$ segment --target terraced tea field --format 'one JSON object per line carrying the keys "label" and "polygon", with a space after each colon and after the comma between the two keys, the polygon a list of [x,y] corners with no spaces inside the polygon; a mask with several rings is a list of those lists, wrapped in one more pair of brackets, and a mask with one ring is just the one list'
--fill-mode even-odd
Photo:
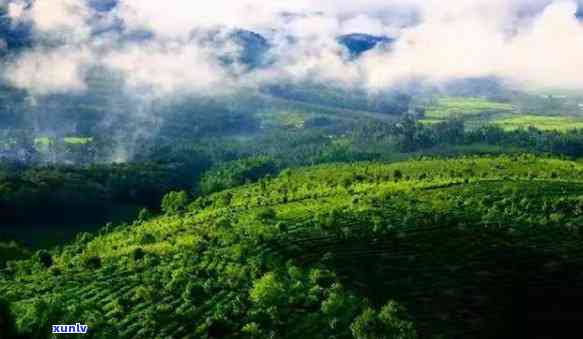
{"label": "terraced tea field", "polygon": [[[548,300],[529,292],[543,288],[564,290],[565,284],[581,281],[583,206],[583,165],[577,162],[523,155],[494,157],[469,157],[445,160],[430,159],[389,164],[377,163],[336,164],[288,170],[276,177],[193,200],[172,213],[103,230],[97,235],[84,234],[71,244],[46,253],[9,265],[0,277],[0,296],[11,304],[18,333],[43,336],[49,323],[87,322],[91,336],[98,338],[337,338],[360,338],[359,326],[369,310],[392,310],[392,317],[381,325],[402,334],[398,338],[429,338],[491,338],[504,332],[504,337],[544,331],[543,323],[561,329],[546,312]],[[553,302],[563,305],[578,301],[576,296],[554,294]],[[542,310],[536,323],[527,321],[531,309]],[[407,314],[392,307],[391,299],[406,307]]]}

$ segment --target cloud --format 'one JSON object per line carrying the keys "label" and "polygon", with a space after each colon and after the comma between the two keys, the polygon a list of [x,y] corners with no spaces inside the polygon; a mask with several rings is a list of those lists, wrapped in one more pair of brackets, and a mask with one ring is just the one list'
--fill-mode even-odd
{"label": "cloud", "polygon": [[559,1],[548,3],[544,6],[539,3],[530,3],[525,9],[532,10],[538,6],[542,11],[526,18],[518,16],[519,10],[526,10],[517,3],[503,1],[462,1],[455,7],[437,6],[427,6],[422,12],[421,24],[401,30],[400,38],[392,51],[376,51],[365,56],[361,62],[369,86],[377,88],[388,86],[407,78],[423,78],[437,82],[453,79],[488,76],[497,76],[515,84],[540,87],[553,86],[583,88],[583,82],[572,72],[579,67],[583,54],[583,26],[575,16],[577,3],[569,1]]}
{"label": "cloud", "polygon": [[38,33],[57,35],[59,39],[64,39],[68,42],[77,41],[84,38],[88,38],[91,29],[88,22],[92,16],[93,12],[85,1],[75,0],[36,0],[30,6],[28,1],[20,0],[16,0],[8,2],[8,14],[10,18],[16,21],[31,23]]}
{"label": "cloud", "polygon": [[[31,23],[36,33],[42,37],[41,47],[25,52],[6,68],[5,77],[15,85],[39,93],[84,89],[84,72],[88,67],[101,66],[122,74],[129,89],[149,89],[160,95],[177,92],[212,93],[220,89],[288,80],[319,79],[324,82],[375,89],[389,87],[412,78],[437,82],[468,77],[497,76],[517,85],[532,86],[557,86],[583,88],[583,81],[575,74],[583,62],[583,29],[575,14],[579,3],[572,1],[533,0],[339,0],[243,0],[239,1],[221,0],[203,3],[187,0],[148,1],[138,0],[121,0],[109,11],[97,11],[84,0],[35,0],[30,7],[21,0],[7,1],[12,19]],[[260,33],[269,40],[271,65],[250,71],[236,62],[224,63],[225,55],[235,56],[243,52],[241,46],[224,42],[233,29],[246,29]],[[392,48],[369,51],[357,60],[350,60],[336,40],[338,36],[354,32],[391,36],[397,39]],[[128,38],[131,32],[151,32],[150,37],[140,40]]]}
{"label": "cloud", "polygon": [[388,29],[385,25],[380,18],[376,18],[368,16],[369,15],[359,14],[346,20],[342,22],[340,31],[344,34],[350,34],[355,32],[368,34],[375,35],[379,36],[388,34],[395,33],[388,30]]}
{"label": "cloud", "polygon": [[93,60],[92,53],[86,48],[61,47],[59,48],[47,50],[42,48],[29,51],[25,53],[21,56],[6,69],[5,76],[11,83],[17,87],[27,89],[33,93],[41,95],[53,93],[72,92],[79,92],[85,90],[86,86],[84,72],[86,67]]}
{"label": "cloud", "polygon": [[541,15],[534,21],[532,25],[520,33],[509,45],[506,51],[511,58],[505,59],[499,73],[521,81],[526,85],[553,87],[576,88],[583,89],[583,79],[576,73],[583,65],[583,24],[575,18],[577,7],[575,3],[569,2],[558,2],[547,7]]}
{"label": "cloud", "polygon": [[25,10],[26,4],[26,3],[20,1],[16,2],[16,1],[7,4],[8,11],[7,12],[9,17],[17,20],[23,16]]}
{"label": "cloud", "polygon": [[151,90],[159,94],[168,94],[185,90],[200,92],[208,92],[212,89],[221,88],[228,77],[225,71],[219,64],[211,51],[192,44],[170,43],[162,43],[154,41],[143,44],[138,44],[113,51],[102,58],[102,64],[115,71],[121,72],[124,76],[127,85],[133,90]]}

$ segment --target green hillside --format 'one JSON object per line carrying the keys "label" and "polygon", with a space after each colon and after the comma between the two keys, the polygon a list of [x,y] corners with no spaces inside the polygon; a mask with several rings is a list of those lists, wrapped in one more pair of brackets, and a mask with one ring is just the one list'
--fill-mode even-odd
{"label": "green hillside", "polygon": [[[0,277],[0,298],[10,304],[15,330],[21,336],[42,337],[48,335],[50,324],[86,323],[93,338],[486,338],[519,336],[534,325],[518,318],[519,307],[529,307],[532,289],[566,284],[581,271],[581,262],[572,255],[580,251],[582,240],[578,225],[583,224],[583,163],[524,155],[493,157],[467,157],[456,159],[429,159],[389,164],[377,163],[333,164],[283,171],[279,176],[192,200],[183,193],[169,193],[162,202],[164,215],[149,218],[145,212],[132,224],[107,227],[95,235],[83,234],[69,245],[39,252],[27,261],[10,262]],[[533,302],[545,310],[545,299],[541,296]],[[523,296],[527,303],[516,302]]]}

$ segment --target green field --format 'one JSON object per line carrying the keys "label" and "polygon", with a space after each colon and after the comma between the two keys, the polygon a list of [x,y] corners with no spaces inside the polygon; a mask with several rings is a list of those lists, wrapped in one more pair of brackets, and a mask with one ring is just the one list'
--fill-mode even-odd
{"label": "green field", "polygon": [[[542,113],[536,115],[532,114],[516,114],[514,104],[499,103],[479,98],[440,97],[436,100],[434,104],[428,107],[425,116],[421,121],[423,124],[435,124],[454,117],[463,119],[467,128],[471,129],[483,126],[489,124],[497,125],[508,131],[524,128],[532,127],[546,131],[565,131],[578,128],[583,128],[583,118],[573,116],[545,115]],[[544,109],[543,105],[539,105],[538,109]],[[534,109],[535,105],[531,104],[529,107]]]}
{"label": "green field", "polygon": [[[91,137],[65,137],[61,139],[63,140],[62,141],[67,144],[79,144],[84,145],[93,142],[93,138]],[[51,145],[56,141],[52,138],[48,137],[38,137],[34,140],[37,145],[46,147]]]}
{"label": "green field", "polygon": [[487,113],[493,113],[510,112],[514,110],[513,105],[508,103],[500,103],[481,98],[463,97],[440,97],[435,100],[435,102],[427,108],[425,115],[428,120],[442,120],[456,116],[472,116],[481,115]]}
{"label": "green field", "polygon": [[85,145],[90,143],[93,142],[93,138],[89,137],[67,137],[63,138],[63,140],[65,143],[70,144]]}
{"label": "green field", "polygon": [[266,112],[261,112],[256,115],[261,119],[263,125],[280,127],[289,128],[303,128],[305,123],[306,119],[313,115],[309,113],[296,112],[290,111],[281,111],[277,112],[270,111]]}
{"label": "green field", "polygon": [[513,130],[521,128],[535,127],[540,130],[551,131],[549,130],[564,131],[583,128],[583,119],[571,117],[551,116],[523,115],[518,115],[514,116],[501,117],[493,121],[493,123],[507,130]]}
{"label": "green field", "polygon": [[[513,288],[527,289],[530,281],[540,282],[568,271],[579,272],[583,268],[573,255],[583,244],[579,225],[583,224],[583,165],[578,162],[523,155],[494,157],[466,157],[455,159],[430,159],[389,164],[379,163],[330,164],[283,171],[279,176],[188,201],[186,194],[170,193],[163,201],[164,216],[142,217],[134,223],[108,227],[95,235],[83,234],[70,244],[10,265],[0,273],[0,294],[9,304],[16,321],[16,332],[34,336],[45,332],[48,324],[80,321],[89,325],[93,338],[357,338],[379,338],[388,331],[401,338],[429,338],[497,338],[520,312],[520,305],[506,297]],[[472,313],[477,309],[484,313],[478,318]],[[406,312],[391,301],[404,305]]]}

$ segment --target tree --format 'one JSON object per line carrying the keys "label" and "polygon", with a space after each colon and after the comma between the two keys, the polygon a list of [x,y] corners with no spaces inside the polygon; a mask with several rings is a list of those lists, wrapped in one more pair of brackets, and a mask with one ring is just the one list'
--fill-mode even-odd
{"label": "tree", "polygon": [[63,295],[57,294],[44,298],[37,298],[20,311],[17,320],[17,328],[27,331],[24,334],[34,338],[48,338],[49,334],[48,330],[52,324],[61,324],[66,315],[66,307],[63,301]]}
{"label": "tree", "polygon": [[274,161],[267,157],[252,157],[250,158],[233,161],[222,164],[212,169],[205,174],[200,181],[199,188],[202,193],[208,194],[245,184],[247,182],[256,182],[263,178],[277,173],[277,167]]}
{"label": "tree", "polygon": [[416,331],[412,322],[408,321],[404,309],[394,301],[390,301],[378,312],[368,306],[354,321],[350,327],[354,337],[357,339],[413,339],[417,338]]}
{"label": "tree", "polygon": [[16,331],[14,327],[14,320],[11,313],[8,303],[0,299],[0,339],[16,338]]}
{"label": "tree", "polygon": [[438,142],[445,144],[459,144],[463,143],[465,134],[464,127],[464,120],[460,117],[454,117],[438,123],[433,126]]}
{"label": "tree", "polygon": [[97,269],[101,268],[102,264],[101,259],[99,256],[90,256],[83,258],[83,264],[86,268],[93,269]]}
{"label": "tree", "polygon": [[277,214],[277,213],[273,208],[265,207],[267,208],[262,208],[258,211],[256,213],[256,217],[258,220],[265,221],[270,221],[276,218]]}
{"label": "tree", "polygon": [[48,251],[44,250],[41,250],[37,252],[37,255],[36,255],[40,263],[46,268],[50,268],[53,264],[53,259],[51,255]]}
{"label": "tree", "polygon": [[152,213],[146,208],[142,208],[139,212],[137,220],[141,221],[145,221],[151,218],[152,217]]}
{"label": "tree", "polygon": [[148,232],[141,234],[138,239],[139,244],[142,245],[147,245],[155,243],[157,241],[155,236],[150,233],[146,233]]}
{"label": "tree", "polygon": [[395,131],[399,139],[399,146],[402,152],[411,152],[434,145],[433,133],[431,129],[416,121],[415,118],[410,115],[406,115],[400,122],[395,125]]}
{"label": "tree", "polygon": [[394,169],[393,176],[396,181],[402,180],[401,179],[403,178],[403,174],[400,170],[396,169],[395,171]]}
{"label": "tree", "polygon": [[253,322],[244,325],[241,331],[246,337],[255,339],[256,338],[260,338],[264,337],[263,333],[260,328],[260,327],[257,323]]}
{"label": "tree", "polygon": [[138,247],[134,249],[132,253],[132,256],[135,261],[138,261],[144,258],[145,254],[144,250],[140,247]]}
{"label": "tree", "polygon": [[269,307],[278,305],[284,296],[286,292],[283,284],[278,278],[276,274],[272,273],[267,273],[262,277],[254,282],[253,287],[250,292],[250,297],[252,301],[264,307]]}
{"label": "tree", "polygon": [[189,200],[187,192],[183,191],[174,192],[170,192],[163,197],[161,205],[162,211],[168,214],[177,214],[185,210]]}

